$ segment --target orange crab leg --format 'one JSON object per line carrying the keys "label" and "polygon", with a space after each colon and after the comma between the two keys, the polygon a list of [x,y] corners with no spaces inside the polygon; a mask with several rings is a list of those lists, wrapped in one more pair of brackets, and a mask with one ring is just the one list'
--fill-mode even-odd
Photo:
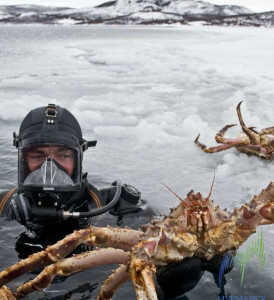
{"label": "orange crab leg", "polygon": [[203,144],[198,141],[198,140],[200,136],[200,134],[199,133],[194,142],[200,149],[202,149],[204,152],[209,153],[214,153],[229,149],[230,148],[231,148],[235,145],[231,144],[226,144],[213,147],[209,147],[209,148],[207,147]]}
{"label": "orange crab leg", "polygon": [[119,248],[127,251],[131,249],[133,245],[136,245],[141,235],[141,231],[133,230],[126,228],[113,228],[109,227],[103,228],[90,227],[79,231],[76,231],[55,244],[46,248],[46,250],[33,254],[30,257],[18,262],[13,266],[6,269],[0,273],[0,286],[1,286],[18,277],[32,270],[46,266],[52,263],[54,263],[70,254],[78,245],[83,244],[108,247]]}
{"label": "orange crab leg", "polygon": [[100,265],[109,264],[126,263],[129,257],[129,253],[119,249],[109,248],[104,249],[95,250],[83,253],[69,258],[63,259],[54,264],[48,266],[34,279],[18,287],[16,294],[17,299],[23,298],[30,293],[36,290],[42,290],[50,285],[50,284],[56,275],[66,276]]}
{"label": "orange crab leg", "polygon": [[10,289],[5,286],[4,286],[0,288],[0,299],[3,300],[16,300],[15,296],[14,295],[10,290]]}
{"label": "orange crab leg", "polygon": [[264,134],[270,134],[274,135],[274,126],[266,128],[265,128],[260,131]]}
{"label": "orange crab leg", "polygon": [[[241,152],[250,155],[256,155],[262,158],[269,159],[273,158],[272,157],[272,150],[271,146],[267,147],[265,145],[265,147],[258,145],[248,145],[244,146],[238,146],[237,149]],[[269,152],[268,150],[269,148]]]}
{"label": "orange crab leg", "polygon": [[228,129],[237,125],[238,124],[230,124],[232,125],[227,125],[222,128],[216,135],[215,138],[216,142],[221,143],[225,143],[226,138],[225,140],[224,137],[223,139],[224,135]]}
{"label": "orange crab leg", "polygon": [[215,139],[217,143],[229,144],[234,146],[241,145],[245,145],[250,143],[249,138],[245,135],[244,135],[240,137],[230,138],[226,138],[225,139],[224,134],[227,130],[227,129],[232,127],[236,125],[237,124],[233,124],[231,125],[227,125],[224,127],[216,134]]}
{"label": "orange crab leg", "polygon": [[124,284],[125,282],[130,280],[130,275],[127,269],[127,265],[122,264],[119,268],[114,271],[112,275],[108,277],[106,281],[104,283],[96,300],[111,300],[116,290]]}
{"label": "orange crab leg", "polygon": [[256,144],[254,145],[260,144],[260,137],[258,133],[252,128],[247,128],[242,118],[240,107],[243,101],[241,101],[237,106],[237,113],[240,124],[244,133],[249,137],[251,144]]}
{"label": "orange crab leg", "polygon": [[254,197],[251,202],[244,205],[239,209],[235,208],[233,213],[232,218],[236,225],[235,229],[234,234],[235,247],[237,248],[252,234],[256,231],[256,227],[260,225],[273,224],[274,222],[274,182],[271,182],[266,189],[263,190],[259,195]]}
{"label": "orange crab leg", "polygon": [[135,288],[136,296],[138,300],[156,300],[158,299],[154,283],[154,274],[156,270],[154,265],[151,261],[150,257],[145,249],[145,246],[143,242],[140,242],[132,249],[130,257],[130,263],[129,265],[131,278]]}

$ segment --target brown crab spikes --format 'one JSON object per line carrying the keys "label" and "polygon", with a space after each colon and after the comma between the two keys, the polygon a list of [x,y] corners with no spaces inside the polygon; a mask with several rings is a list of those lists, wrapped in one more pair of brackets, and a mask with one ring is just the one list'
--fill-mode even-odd
{"label": "brown crab spikes", "polygon": [[[6,286],[0,288],[0,299],[18,299],[37,289],[43,289],[50,284],[55,275],[66,276],[96,266],[106,264],[121,264],[118,268],[104,283],[97,300],[110,300],[118,288],[130,278],[134,286],[137,300],[158,300],[154,282],[155,267],[167,264],[171,262],[177,262],[194,255],[209,260],[216,255],[225,255],[227,251],[239,248],[256,229],[259,225],[274,224],[274,182],[270,182],[267,188],[239,209],[235,209],[234,213],[230,214],[214,206],[210,199],[213,183],[212,183],[209,195],[205,200],[200,193],[189,192],[184,202],[187,206],[180,204],[172,210],[170,214],[161,219],[156,218],[141,231],[132,230],[128,228],[116,228],[108,227],[102,228],[92,227],[76,231],[54,245],[50,246],[44,251],[37,253],[7,269],[0,273],[0,284],[4,284],[36,267],[48,265],[36,278],[20,286],[14,295]],[[96,250],[90,251],[67,258],[62,258],[81,243],[97,246]]]}
{"label": "brown crab spikes", "polygon": [[219,145],[211,147],[207,147],[203,144],[199,142],[200,133],[194,141],[194,142],[203,152],[208,153],[215,153],[235,147],[239,151],[248,155],[254,155],[264,159],[268,159],[269,160],[273,158],[274,146],[274,126],[272,127],[265,128],[260,131],[255,130],[254,127],[247,127],[244,122],[242,116],[240,108],[242,101],[237,105],[237,113],[240,125],[241,125],[242,131],[237,137],[233,138],[227,138],[224,136],[227,130],[233,126],[235,126],[235,124],[225,126],[216,134],[215,138],[216,142],[223,145]]}

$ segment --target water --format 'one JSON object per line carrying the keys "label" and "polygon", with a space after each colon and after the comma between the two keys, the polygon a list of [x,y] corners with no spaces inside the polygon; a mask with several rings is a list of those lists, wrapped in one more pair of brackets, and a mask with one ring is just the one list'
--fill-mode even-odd
{"label": "water", "polygon": [[[0,26],[0,91],[1,109],[0,114],[1,136],[0,158],[2,170],[0,177],[0,189],[7,189],[16,185],[17,153],[12,144],[12,131],[17,132],[22,119],[30,109],[52,103],[67,107],[78,119],[88,140],[98,139],[97,147],[86,151],[84,159],[84,171],[88,171],[90,182],[99,187],[107,186],[117,178],[142,190],[143,198],[148,199],[161,213],[169,213],[169,208],[177,205],[178,200],[159,183],[163,182],[183,197],[190,190],[200,191],[204,196],[208,194],[215,169],[215,182],[211,198],[222,207],[231,210],[250,200],[273,180],[273,161],[263,161],[255,157],[249,157],[232,149],[212,155],[203,153],[193,145],[193,141],[199,132],[201,141],[208,145],[215,145],[214,136],[224,125],[238,123],[235,106],[243,99],[242,114],[247,126],[255,126],[259,129],[273,126],[274,64],[272,51],[274,47],[273,30],[261,28],[141,27],[97,26]],[[264,295],[271,299],[271,283],[274,277],[273,225],[262,227],[265,245],[266,263],[263,272],[259,272],[259,264],[255,259],[247,265],[243,287],[239,285],[241,272],[236,268],[226,276],[226,293],[232,295]],[[95,299],[101,282],[109,272],[108,268],[102,267],[69,277],[65,282],[53,285],[49,291],[34,294],[28,299]],[[0,219],[1,242],[0,246],[1,270],[17,261],[14,245],[16,237],[24,230],[20,225]],[[179,299],[216,299],[219,291],[211,274],[206,273],[195,289]],[[129,283],[117,293],[114,299],[125,299],[134,298],[133,286]],[[227,132],[227,136],[235,136],[240,130],[238,125]],[[21,283],[32,275],[27,275],[16,280],[11,286]],[[254,234],[245,245],[257,238]]]}

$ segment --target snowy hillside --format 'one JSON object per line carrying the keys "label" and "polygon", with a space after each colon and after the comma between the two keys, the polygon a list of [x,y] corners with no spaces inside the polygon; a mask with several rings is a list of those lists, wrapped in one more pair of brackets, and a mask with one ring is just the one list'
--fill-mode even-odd
{"label": "snowy hillside", "polygon": [[0,6],[0,23],[32,23],[55,24],[95,24],[99,23],[110,24],[169,24],[176,23],[187,24],[194,21],[202,21],[207,25],[215,24],[222,25],[234,25],[265,26],[270,27],[274,25],[274,12],[255,14],[248,9],[240,6],[230,5],[215,5],[204,1],[188,0],[116,0],[112,1],[107,1],[98,6],[78,9],[66,8],[43,7],[30,5],[8,6]]}

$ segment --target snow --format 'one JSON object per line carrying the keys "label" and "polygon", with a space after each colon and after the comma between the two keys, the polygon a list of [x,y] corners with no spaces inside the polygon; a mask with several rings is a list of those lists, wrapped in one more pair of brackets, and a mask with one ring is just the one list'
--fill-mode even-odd
{"label": "snow", "polygon": [[0,19],[5,19],[11,17],[11,15],[4,12],[0,10]]}
{"label": "snow", "polygon": [[19,18],[23,18],[33,16],[37,15],[36,14],[35,12],[28,12],[26,13],[22,13],[19,17]]}
{"label": "snow", "polygon": [[[60,17],[64,19],[69,18],[68,23],[73,24],[71,19],[77,18],[76,24],[80,19],[86,23],[99,22],[108,21],[108,19],[112,19],[110,22],[118,24],[122,21],[119,19],[114,22],[113,18],[120,17],[127,20],[126,22],[132,24],[138,24],[144,22],[151,22],[160,23],[164,21],[168,24],[174,22],[178,22],[183,20],[183,15],[195,15],[199,18],[203,15],[207,16],[210,15],[222,16],[226,14],[227,16],[253,12],[243,7],[235,6],[220,6],[202,1],[187,0],[181,1],[174,0],[167,2],[161,2],[154,0],[145,0],[141,1],[137,0],[119,0],[112,2],[107,6],[96,7],[92,6],[75,9],[76,8],[61,8],[47,7],[53,11],[45,12],[45,7],[41,6],[24,5],[14,6],[7,6],[3,8],[9,11],[13,14],[13,18],[7,21],[16,23],[19,21],[22,25],[22,17],[25,23],[34,23],[32,22],[42,23],[63,24],[66,20],[59,21]],[[35,11],[34,15],[26,13],[31,12]],[[25,12],[20,16],[23,8]]]}
{"label": "snow", "polygon": [[68,19],[62,19],[58,20],[57,24],[62,25],[72,25],[80,23],[78,20],[78,22],[70,18],[66,18]]}

